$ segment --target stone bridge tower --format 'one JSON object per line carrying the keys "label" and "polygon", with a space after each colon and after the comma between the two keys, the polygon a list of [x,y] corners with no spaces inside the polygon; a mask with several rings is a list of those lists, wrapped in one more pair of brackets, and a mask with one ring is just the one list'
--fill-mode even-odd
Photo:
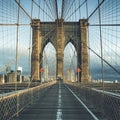
{"label": "stone bridge tower", "polygon": [[80,61],[78,61],[78,64],[80,62],[81,74],[80,81],[83,82],[88,82],[89,80],[89,71],[88,56],[88,21],[86,19],[82,19],[81,21],[80,19],[80,39],[81,43],[80,44],[80,54],[81,52],[80,57]]}
{"label": "stone bridge tower", "polygon": [[[57,58],[56,65],[56,77],[64,78],[63,77],[63,65],[64,49],[67,43],[72,42],[75,47],[77,52],[77,56],[78,60],[77,59],[78,66],[81,70],[79,80],[77,81],[84,82],[88,82],[89,80],[88,55],[88,40],[87,36],[88,28],[88,21],[85,19],[83,19],[78,22],[64,22],[64,20],[62,19],[58,19],[54,22],[41,22],[41,24],[39,19],[33,19],[32,22],[31,27],[32,25],[32,50],[31,73],[33,80],[37,81],[40,80],[41,76],[40,73],[41,59],[42,51],[49,41],[50,42],[52,43],[56,50],[56,60]],[[43,41],[42,39],[47,33],[47,38]],[[50,31],[48,26],[52,26],[50,25],[54,26],[50,29]],[[77,37],[74,37],[77,32]],[[74,31],[73,29],[74,27]]]}
{"label": "stone bridge tower", "polygon": [[32,49],[31,64],[31,76],[33,81],[40,81],[41,76],[40,75],[40,69],[41,57],[40,59],[41,53],[41,41],[42,41],[40,29],[40,20],[38,19],[33,19],[31,24],[32,28]]}
{"label": "stone bridge tower", "polygon": [[56,71],[56,77],[63,78],[63,64],[64,50],[64,43],[65,39],[63,25],[64,20],[63,19],[59,19],[57,20],[56,21],[56,33],[57,31],[56,38],[56,56],[57,60],[56,64],[57,62]]}

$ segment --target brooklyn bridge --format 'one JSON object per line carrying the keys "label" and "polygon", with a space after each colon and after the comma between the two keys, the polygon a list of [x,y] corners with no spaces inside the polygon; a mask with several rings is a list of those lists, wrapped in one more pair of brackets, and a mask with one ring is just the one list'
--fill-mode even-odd
{"label": "brooklyn bridge", "polygon": [[0,120],[119,120],[120,118],[120,1],[118,0],[0,0]]}

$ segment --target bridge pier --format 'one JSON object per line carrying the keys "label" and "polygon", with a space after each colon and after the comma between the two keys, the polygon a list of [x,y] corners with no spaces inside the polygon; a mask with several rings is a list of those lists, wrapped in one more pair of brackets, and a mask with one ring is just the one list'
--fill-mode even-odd
{"label": "bridge pier", "polygon": [[41,57],[40,59],[41,55],[41,38],[42,40],[40,29],[40,20],[38,19],[33,19],[32,22],[31,27],[32,25],[32,50],[31,65],[31,76],[33,81],[40,81],[41,76],[40,73],[40,65]]}
{"label": "bridge pier", "polygon": [[56,22],[57,27],[56,25],[57,28],[56,31],[57,29],[56,33],[57,31],[56,42],[56,50],[57,54],[56,55],[57,59],[56,64],[57,64],[56,69],[56,77],[59,78],[63,78],[63,64],[64,50],[64,44],[65,38],[64,34],[63,25],[64,20],[62,19],[57,19]]}
{"label": "bridge pier", "polygon": [[80,77],[81,77],[80,81],[83,82],[89,82],[89,71],[88,56],[88,46],[87,48],[88,44],[88,21],[85,19],[81,19],[80,22],[80,36],[81,38],[80,42],[81,40],[80,51],[80,55],[79,53],[80,57],[80,66],[81,70]]}

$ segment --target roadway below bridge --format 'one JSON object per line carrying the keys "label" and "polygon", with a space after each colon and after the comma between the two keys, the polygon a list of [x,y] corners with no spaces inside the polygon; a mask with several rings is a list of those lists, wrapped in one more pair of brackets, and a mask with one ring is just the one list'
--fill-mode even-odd
{"label": "roadway below bridge", "polygon": [[43,93],[38,101],[34,103],[33,104],[22,111],[17,118],[14,118],[14,120],[98,120],[98,119],[87,107],[76,95],[68,86],[62,83],[59,82],[57,83],[46,90],[47,91]]}

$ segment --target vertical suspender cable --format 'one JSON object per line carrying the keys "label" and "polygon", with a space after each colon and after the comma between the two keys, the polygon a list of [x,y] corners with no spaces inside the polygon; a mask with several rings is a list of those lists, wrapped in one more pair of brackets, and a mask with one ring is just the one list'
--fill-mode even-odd
{"label": "vertical suspender cable", "polygon": [[[45,53],[41,53],[43,54],[43,62],[44,68],[44,72],[43,77],[45,82],[45,71],[46,73],[45,64]],[[44,20],[45,22],[44,17],[44,11],[43,14],[43,28],[46,28],[45,27],[45,23]],[[44,10],[45,8],[45,0],[43,2]],[[45,35],[46,34],[45,29],[44,30],[44,37]],[[44,42],[44,41],[43,40],[43,42]],[[44,52],[44,51],[43,50],[43,52]]]}
{"label": "vertical suspender cable", "polygon": [[[31,58],[31,50],[32,48],[30,46],[31,46],[31,42],[32,38],[31,39],[32,32],[31,34],[32,30],[30,26],[30,36],[29,45],[29,52],[28,65],[28,75],[30,78],[30,80],[32,76],[31,75],[31,71],[30,73],[31,69],[30,71],[31,62],[30,64]],[[33,0],[31,2],[31,17],[32,19],[33,9]],[[31,22],[32,24],[32,21]]]}
{"label": "vertical suspender cable", "polygon": [[[75,25],[75,29],[76,27],[75,31],[75,35],[76,43],[78,42],[77,29],[78,24],[77,26],[78,22],[77,24],[77,11],[75,14],[75,22],[76,20]],[[74,78],[76,82],[76,76],[75,72],[77,69],[75,66],[75,64],[74,65],[74,69],[75,67],[74,71],[74,73],[75,77]],[[75,1],[75,8],[76,10],[76,6],[77,6]],[[74,52],[74,60],[75,58],[75,50]],[[75,59],[74,62],[75,63]],[[77,45],[76,46],[77,48]],[[78,79],[79,79],[79,78],[78,77]]]}
{"label": "vertical suspender cable", "polygon": [[[16,62],[15,66],[16,78],[15,91],[17,90],[17,76],[18,62],[18,42],[19,36],[18,38],[19,28],[19,20],[20,12],[20,8],[18,4],[18,11],[17,24],[16,37]],[[20,5],[20,0],[18,0],[18,1]]]}
{"label": "vertical suspender cable", "polygon": [[[15,87],[15,91],[17,91],[17,76],[18,62],[18,43],[19,35],[18,37],[19,29],[19,22],[20,12],[20,8],[18,4],[18,13],[17,24],[16,37],[16,64],[15,68],[16,74],[16,80]],[[19,112],[19,95],[17,95],[17,115],[16,113],[17,117],[19,114],[18,110]],[[20,0],[18,0],[18,1],[20,5]]]}
{"label": "vertical suspender cable", "polygon": [[101,23],[101,18],[100,5],[99,7],[100,1],[98,0],[98,9],[99,21],[100,27],[99,25],[100,33],[100,41],[101,55],[101,67],[102,81],[102,85],[104,91],[104,71],[103,58],[103,49],[102,36]]}

